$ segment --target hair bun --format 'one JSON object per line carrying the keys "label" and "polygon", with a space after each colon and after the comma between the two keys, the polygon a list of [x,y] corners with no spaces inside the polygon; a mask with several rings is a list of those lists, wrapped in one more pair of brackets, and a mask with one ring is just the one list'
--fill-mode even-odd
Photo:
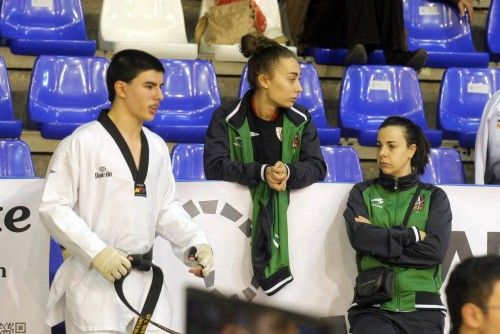
{"label": "hair bun", "polygon": [[274,46],[278,43],[262,35],[251,34],[247,34],[241,37],[240,50],[244,57],[250,58],[264,49]]}

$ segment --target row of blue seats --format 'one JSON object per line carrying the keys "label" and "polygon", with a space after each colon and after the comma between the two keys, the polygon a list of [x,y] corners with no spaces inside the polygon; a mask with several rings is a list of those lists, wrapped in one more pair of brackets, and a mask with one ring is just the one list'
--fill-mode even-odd
{"label": "row of blue seats", "polygon": [[[41,2],[8,0],[3,0],[0,16],[0,35],[7,40],[13,53],[38,55],[43,54],[94,55],[96,47],[95,41],[86,38],[84,17],[80,0],[52,0],[45,4]],[[404,0],[404,17],[411,50],[423,47],[429,51],[428,67],[441,67],[463,66],[472,67],[488,67],[489,54],[475,51],[472,41],[472,36],[468,19],[459,17],[456,8],[441,3],[424,0]],[[493,60],[500,60],[500,0],[492,0],[486,30],[488,48]],[[326,64],[342,64],[347,50],[312,48],[307,53],[314,56],[317,63]],[[383,64],[384,60],[381,51],[376,51],[369,60],[375,64]]]}
{"label": "row of blue seats", "polygon": [[[328,183],[341,182],[359,182],[363,180],[363,175],[357,150],[350,146],[321,146],[322,152],[327,164],[327,175],[324,181]],[[464,184],[465,180],[462,163],[458,153],[455,149],[441,148],[431,150],[430,161],[422,178],[424,182],[439,184]],[[13,178],[34,177],[35,173],[29,147],[25,142],[19,139],[0,139],[0,178]],[[173,175],[177,181],[206,181],[203,165],[204,144],[176,144],[171,152]]]}
{"label": "row of blue seats", "polygon": [[[433,130],[427,125],[418,78],[411,68],[384,66],[351,66],[346,71],[341,90],[338,118],[339,128],[331,127],[327,122],[321,86],[315,67],[309,63],[301,63],[301,82],[303,90],[297,101],[309,109],[317,128],[322,145],[337,145],[340,141],[340,137],[357,138],[361,145],[375,146],[377,127],[389,115],[401,115],[409,118],[420,125],[428,137],[433,147],[440,147],[443,138],[457,140],[463,148],[474,148],[477,131],[484,106],[487,101],[500,86],[500,70],[451,68],[446,71],[442,81],[437,123],[440,130]],[[61,139],[70,134],[77,126],[96,119],[101,109],[110,107],[105,80],[105,73],[109,62],[106,58],[91,57],[39,56],[33,68],[28,99],[28,111],[30,120],[37,124],[42,136],[51,139]],[[215,71],[211,62],[206,60],[161,60],[166,69],[163,90],[165,97],[154,120],[145,125],[169,142],[182,143],[202,143],[213,111],[221,104]],[[19,138],[23,125],[14,116],[7,72],[4,62],[0,57],[0,138]],[[239,92],[240,98],[248,89],[246,67],[242,75]]]}
{"label": "row of blue seats", "polygon": [[[403,0],[405,26],[408,37],[408,50],[415,50],[423,47],[428,53],[427,67],[447,68],[452,67],[488,67],[489,60],[500,61],[500,0],[492,0],[487,20],[486,35],[486,45],[490,54],[483,52],[477,52],[474,47],[470,25],[468,17],[460,17],[457,8],[441,2],[435,2],[424,0]],[[347,53],[346,49],[311,48],[306,50],[306,54],[314,57],[316,63],[330,65],[342,65]],[[382,50],[377,50],[370,55],[368,64],[385,64],[385,59]]]}

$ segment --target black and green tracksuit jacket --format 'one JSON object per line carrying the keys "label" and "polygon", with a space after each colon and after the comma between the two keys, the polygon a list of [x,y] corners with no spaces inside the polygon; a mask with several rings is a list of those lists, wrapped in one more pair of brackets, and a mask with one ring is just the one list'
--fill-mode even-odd
{"label": "black and green tracksuit jacket", "polygon": [[[357,252],[358,270],[365,270],[378,266],[392,266],[395,273],[395,297],[390,301],[381,305],[380,308],[391,311],[413,311],[419,309],[440,309],[446,311],[441,301],[439,291],[442,285],[441,264],[446,253],[450,236],[452,216],[449,202],[446,194],[442,189],[430,184],[422,184],[422,188],[408,220],[407,226],[403,226],[402,222],[417,186],[420,182],[418,174],[414,173],[397,180],[380,172],[380,178],[356,184],[351,190],[344,216],[346,221],[348,236],[352,246]],[[368,218],[371,224],[358,223],[353,220],[359,215]],[[420,240],[419,230],[426,232],[425,240]],[[352,305],[356,307],[356,299]]]}
{"label": "black and green tracksuit jacket", "polygon": [[281,161],[287,165],[289,172],[289,178],[287,182],[287,191],[277,192],[269,188],[265,180],[265,172],[266,162],[258,162],[254,160],[254,150],[247,116],[251,109],[251,99],[254,91],[250,91],[237,103],[227,108],[221,107],[214,113],[205,138],[204,157],[205,178],[230,181],[249,186],[252,197],[252,263],[256,279],[264,291],[269,295],[273,295],[293,279],[289,267],[287,221],[287,211],[289,200],[289,189],[301,188],[324,179],[326,172],[326,166],[321,151],[316,129],[307,110],[297,104],[290,108],[279,110],[284,113],[282,129],[282,146]]}

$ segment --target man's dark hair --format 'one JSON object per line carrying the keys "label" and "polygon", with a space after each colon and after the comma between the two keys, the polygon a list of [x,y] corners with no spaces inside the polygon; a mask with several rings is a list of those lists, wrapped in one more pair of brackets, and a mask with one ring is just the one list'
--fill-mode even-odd
{"label": "man's dark hair", "polygon": [[500,281],[500,256],[494,255],[488,255],[486,256],[469,258],[458,264],[450,275],[448,284],[446,287],[447,302],[451,320],[452,329],[451,333],[457,333],[462,323],[461,313],[461,309],[463,305],[469,302],[476,305],[486,312],[488,301],[494,289],[495,284]]}
{"label": "man's dark hair", "polygon": [[106,80],[110,102],[113,102],[116,94],[114,87],[115,81],[122,81],[128,83],[144,71],[153,70],[164,73],[165,69],[159,59],[148,53],[140,50],[130,49],[126,49],[116,53],[112,58],[106,74]]}

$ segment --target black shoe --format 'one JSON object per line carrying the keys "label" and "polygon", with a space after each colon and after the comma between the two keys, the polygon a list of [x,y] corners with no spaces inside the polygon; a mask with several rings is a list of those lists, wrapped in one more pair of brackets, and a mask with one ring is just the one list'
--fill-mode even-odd
{"label": "black shoe", "polygon": [[409,67],[413,68],[417,72],[426,64],[427,58],[427,51],[424,49],[418,49],[412,52],[406,51],[400,51],[395,53],[388,57],[387,62],[390,65],[400,65]]}
{"label": "black shoe", "polygon": [[367,53],[365,47],[361,44],[356,44],[349,48],[349,49],[344,62],[346,66],[353,65],[363,65],[367,63]]}

